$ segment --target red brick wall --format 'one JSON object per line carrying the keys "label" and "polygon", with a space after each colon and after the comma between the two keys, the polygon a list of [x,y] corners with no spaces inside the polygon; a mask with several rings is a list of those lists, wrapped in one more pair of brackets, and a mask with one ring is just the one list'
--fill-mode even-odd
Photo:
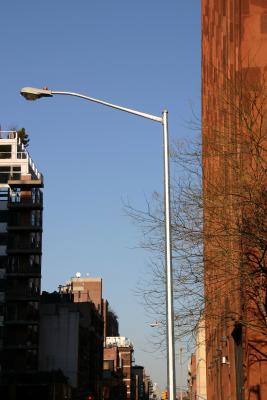
{"label": "red brick wall", "polygon": [[72,282],[72,289],[74,296],[74,302],[83,302],[92,301],[95,305],[96,309],[102,314],[103,310],[102,309],[102,278],[73,278],[71,282]]}
{"label": "red brick wall", "polygon": [[264,337],[243,326],[241,331],[239,322],[242,317],[240,266],[240,240],[230,234],[235,230],[239,214],[236,198],[232,193],[241,193],[240,178],[241,170],[244,175],[249,167],[249,160],[241,154],[244,143],[235,112],[241,96],[241,89],[244,90],[244,75],[247,83],[257,82],[267,69],[267,0],[202,0],[202,121],[203,163],[204,223],[204,242],[206,311],[207,385],[208,400],[243,399],[242,392],[237,393],[236,384],[238,376],[238,358],[240,348],[243,357],[240,361],[240,376],[243,376],[243,393],[246,399],[261,399],[266,398],[267,367],[262,355],[256,349],[267,347]]}

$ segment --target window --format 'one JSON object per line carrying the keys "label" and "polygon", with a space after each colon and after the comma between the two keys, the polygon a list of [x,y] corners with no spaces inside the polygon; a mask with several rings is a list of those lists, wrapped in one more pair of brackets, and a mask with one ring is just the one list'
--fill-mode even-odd
{"label": "window", "polygon": [[8,189],[6,188],[0,188],[0,201],[7,201],[8,199]]}
{"label": "window", "polygon": [[0,256],[0,268],[3,269],[1,268],[6,268],[7,266],[7,262],[8,260],[7,256]]}
{"label": "window", "polygon": [[0,210],[0,223],[4,223],[6,222],[7,224],[8,218],[8,210]]}
{"label": "window", "polygon": [[0,231],[0,245],[3,246],[7,245],[7,240],[8,236],[7,238],[7,233],[1,233]]}
{"label": "window", "polygon": [[11,157],[11,145],[0,145],[0,159],[10,159]]}
{"label": "window", "polygon": [[103,367],[104,370],[114,371],[114,360],[104,360]]}
{"label": "window", "polygon": [[[10,173],[10,166],[1,166],[0,169],[0,183],[6,183],[8,181]],[[1,152],[0,154],[0,159],[1,157]]]}

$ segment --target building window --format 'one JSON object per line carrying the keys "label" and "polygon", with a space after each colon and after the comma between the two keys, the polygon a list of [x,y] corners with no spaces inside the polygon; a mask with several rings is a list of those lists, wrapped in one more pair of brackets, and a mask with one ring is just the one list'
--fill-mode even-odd
{"label": "building window", "polygon": [[7,233],[1,233],[0,231],[0,245],[3,246],[7,245]]}
{"label": "building window", "polygon": [[0,256],[0,269],[4,268],[4,270],[7,266],[8,261],[8,257],[6,256]]}
{"label": "building window", "polygon": [[0,159],[10,159],[11,157],[11,145],[0,145]]}
{"label": "building window", "polygon": [[8,189],[6,188],[0,188],[0,201],[7,201],[8,199]]}
{"label": "building window", "polygon": [[10,166],[1,166],[0,169],[0,183],[6,183],[8,181],[10,174]]}
{"label": "building window", "polygon": [[8,220],[8,210],[0,210],[0,223],[6,223]]}

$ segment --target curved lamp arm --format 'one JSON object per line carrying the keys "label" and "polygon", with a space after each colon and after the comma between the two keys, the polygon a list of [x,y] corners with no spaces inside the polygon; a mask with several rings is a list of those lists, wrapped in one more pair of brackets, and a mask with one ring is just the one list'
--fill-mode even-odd
{"label": "curved lamp arm", "polygon": [[20,92],[22,96],[29,100],[36,100],[43,97],[51,97],[55,94],[58,95],[62,95],[73,96],[88,100],[96,103],[100,104],[132,114],[148,119],[158,122],[163,123],[163,118],[128,108],[117,105],[101,100],[91,97],[80,94],[79,93],[63,91],[53,91],[45,88],[43,89],[28,87],[23,87]]}

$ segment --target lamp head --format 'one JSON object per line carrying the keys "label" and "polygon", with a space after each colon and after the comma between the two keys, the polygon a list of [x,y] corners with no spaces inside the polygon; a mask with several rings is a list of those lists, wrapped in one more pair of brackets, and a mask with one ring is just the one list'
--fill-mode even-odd
{"label": "lamp head", "polygon": [[38,88],[29,87],[25,87],[21,89],[20,93],[25,99],[33,101],[43,97],[52,97],[52,91],[47,88],[40,89]]}

